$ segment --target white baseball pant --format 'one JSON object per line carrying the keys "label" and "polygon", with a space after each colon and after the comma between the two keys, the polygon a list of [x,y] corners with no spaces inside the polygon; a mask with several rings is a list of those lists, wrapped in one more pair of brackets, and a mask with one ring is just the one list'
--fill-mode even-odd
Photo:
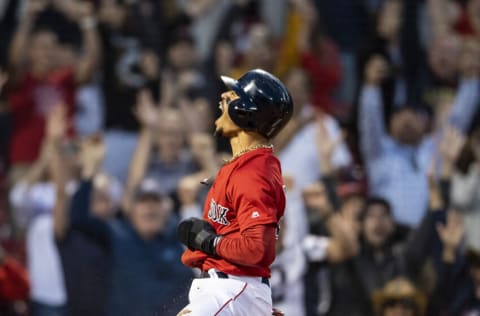
{"label": "white baseball pant", "polygon": [[244,277],[228,275],[228,278],[219,278],[214,270],[209,271],[210,278],[202,278],[193,280],[189,293],[189,304],[177,315],[196,316],[268,316],[272,315],[272,307],[271,290],[269,286],[261,282],[261,277]]}

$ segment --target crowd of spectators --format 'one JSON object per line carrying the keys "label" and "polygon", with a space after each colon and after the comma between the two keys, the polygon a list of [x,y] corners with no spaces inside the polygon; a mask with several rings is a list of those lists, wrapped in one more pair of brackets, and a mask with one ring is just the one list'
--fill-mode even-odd
{"label": "crowd of spectators", "polygon": [[0,315],[65,316],[74,315],[174,315],[187,303],[190,280],[200,272],[184,267],[179,260],[183,249],[174,232],[180,219],[201,215],[205,196],[213,177],[231,153],[227,140],[212,136],[220,96],[225,89],[219,75],[238,77],[251,68],[261,68],[276,74],[287,86],[296,105],[293,118],[272,144],[282,164],[287,204],[270,281],[274,305],[289,316],[480,316],[480,0],[4,0],[0,2]]}

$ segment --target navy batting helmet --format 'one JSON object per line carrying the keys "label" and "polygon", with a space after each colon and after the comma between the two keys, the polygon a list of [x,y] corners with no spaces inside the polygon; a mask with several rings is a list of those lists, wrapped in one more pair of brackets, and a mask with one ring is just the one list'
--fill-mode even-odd
{"label": "navy batting helmet", "polygon": [[236,125],[242,129],[256,132],[269,139],[275,136],[285,126],[292,116],[293,112],[293,104],[291,96],[282,82],[277,78],[271,74],[261,69],[256,69],[247,72],[238,80],[223,76],[221,78],[227,87],[235,92],[240,97],[229,103],[228,110],[229,116]]}

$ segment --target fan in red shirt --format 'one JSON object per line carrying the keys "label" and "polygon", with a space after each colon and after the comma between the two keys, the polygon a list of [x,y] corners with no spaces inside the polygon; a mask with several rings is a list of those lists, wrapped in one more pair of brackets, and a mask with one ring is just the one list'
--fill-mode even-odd
{"label": "fan in red shirt", "polygon": [[71,118],[75,111],[75,95],[77,85],[85,83],[89,80],[98,63],[100,49],[92,3],[80,2],[63,7],[79,24],[83,40],[83,53],[77,58],[73,57],[65,61],[61,54],[65,49],[60,45],[56,34],[50,29],[38,27],[34,28],[37,18],[48,6],[48,1],[29,1],[25,12],[17,28],[9,50],[9,65],[12,75],[7,91],[7,98],[13,121],[13,129],[10,144],[10,162],[14,165],[28,164],[36,160],[42,141],[44,133],[45,119],[53,107],[61,104],[67,106],[67,112]]}
{"label": "fan in red shirt", "polygon": [[233,158],[226,162],[219,172],[207,196],[202,219],[192,218],[182,221],[178,227],[178,237],[188,248],[182,256],[182,262],[187,266],[200,268],[206,278],[194,279],[189,294],[190,303],[178,315],[216,315],[221,312],[225,315],[272,315],[272,302],[269,284],[270,266],[275,257],[275,247],[279,221],[284,214],[285,200],[280,163],[273,153],[272,147],[269,142],[286,124],[292,116],[293,104],[290,95],[284,85],[276,77],[262,70],[256,69],[246,73],[237,81],[227,77],[221,78],[230,90],[222,94],[220,105],[222,115],[215,121],[216,133],[229,138],[232,148]]}

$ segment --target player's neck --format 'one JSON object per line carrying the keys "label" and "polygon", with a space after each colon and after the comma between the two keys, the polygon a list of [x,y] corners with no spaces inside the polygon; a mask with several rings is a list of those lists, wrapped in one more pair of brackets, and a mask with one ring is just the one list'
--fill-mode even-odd
{"label": "player's neck", "polygon": [[241,154],[241,153],[260,146],[265,145],[265,146],[269,145],[268,140],[261,136],[255,133],[251,133],[243,131],[240,131],[236,136],[230,138],[230,142],[232,150],[232,154],[234,157]]}

